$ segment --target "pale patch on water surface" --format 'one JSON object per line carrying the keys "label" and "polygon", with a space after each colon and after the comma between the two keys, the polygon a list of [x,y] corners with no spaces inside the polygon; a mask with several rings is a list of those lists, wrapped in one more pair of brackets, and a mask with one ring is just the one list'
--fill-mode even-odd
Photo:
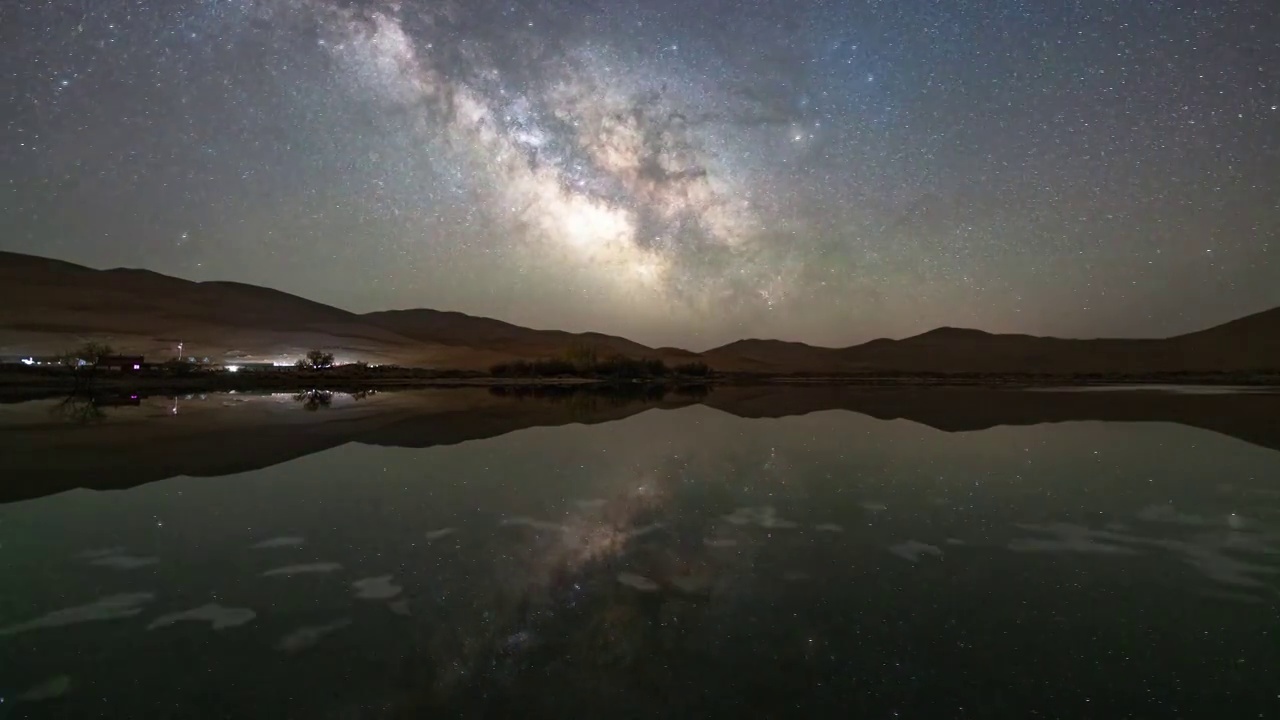
{"label": "pale patch on water surface", "polygon": [[739,508],[732,513],[723,517],[726,522],[739,526],[746,526],[753,525],[767,529],[786,529],[798,527],[797,523],[778,517],[776,509],[770,506]]}
{"label": "pale patch on water surface", "polygon": [[357,599],[378,600],[387,600],[398,596],[403,588],[393,583],[391,575],[385,575],[358,580],[351,584],[356,590]]}
{"label": "pale patch on water surface", "polygon": [[289,576],[303,574],[315,574],[332,572],[341,569],[342,566],[338,563],[330,562],[316,562],[312,563],[300,564],[286,566],[269,570],[263,573],[262,576]]}
{"label": "pale patch on water surface", "polygon": [[159,557],[145,557],[121,555],[111,555],[96,558],[90,561],[92,565],[117,569],[128,570],[135,569],[159,563]]}
{"label": "pale patch on water surface", "polygon": [[654,523],[649,525],[638,528],[627,533],[628,539],[636,539],[654,533],[664,528],[663,524],[659,523]]}
{"label": "pale patch on water surface", "polygon": [[425,536],[426,542],[432,542],[456,533],[457,529],[452,527],[451,527],[428,531]]}
{"label": "pale patch on water surface", "polygon": [[388,603],[388,609],[393,613],[400,616],[409,617],[411,614],[409,602],[407,599],[399,599]]}
{"label": "pale patch on water surface", "polygon": [[1207,521],[1202,516],[1191,514],[1181,513],[1171,504],[1159,504],[1145,507],[1139,511],[1137,515],[1138,519],[1149,522],[1161,522],[1192,526],[1204,525]]}
{"label": "pale patch on water surface", "polygon": [[69,676],[64,674],[55,677],[31,688],[17,696],[17,700],[24,702],[37,702],[55,699],[64,695],[71,689],[71,680]]}
{"label": "pale patch on water surface", "polygon": [[246,624],[256,618],[256,613],[248,608],[240,608],[224,607],[213,602],[190,610],[163,615],[153,621],[146,629],[151,630],[170,626],[183,621],[210,622],[212,630],[221,630]]}
{"label": "pale patch on water surface", "polygon": [[739,544],[737,540],[730,538],[704,538],[704,543],[707,547],[719,549],[736,547]]}
{"label": "pale patch on water surface", "polygon": [[1199,593],[1202,597],[1211,599],[1246,604],[1260,604],[1266,601],[1263,598],[1243,592],[1235,592],[1223,590],[1206,590]]}
{"label": "pale patch on water surface", "polygon": [[1022,539],[1012,541],[1009,546],[1012,551],[1058,551],[1103,554],[1130,555],[1142,554],[1134,546],[1162,549],[1180,556],[1183,561],[1216,583],[1248,588],[1265,588],[1280,593],[1255,576],[1280,574],[1280,568],[1248,562],[1223,554],[1223,549],[1266,555],[1276,554],[1276,549],[1258,537],[1232,531],[1221,534],[1205,534],[1193,541],[1171,540],[1128,535],[1063,523],[1045,525],[1019,524],[1019,528],[1053,535],[1048,539]]}
{"label": "pale patch on water surface", "polygon": [[[1169,542],[1167,546],[1176,551],[1182,551],[1186,562],[1198,570],[1211,580],[1223,584],[1251,588],[1270,588],[1270,586],[1254,576],[1280,574],[1280,568],[1251,563],[1236,559],[1219,552],[1217,548],[1191,543]],[[1278,596],[1280,591],[1271,588]]]}
{"label": "pale patch on water surface", "polygon": [[78,557],[86,559],[91,559],[114,555],[119,555],[125,552],[124,546],[111,546],[113,547],[91,549],[81,552]]}
{"label": "pale patch on water surface", "polygon": [[617,580],[622,584],[644,592],[652,592],[660,589],[660,585],[656,582],[646,577],[637,574],[626,572],[617,574]]}
{"label": "pale patch on water surface", "polygon": [[830,523],[822,523],[814,526],[814,528],[817,532],[832,533],[840,533],[844,532],[844,528],[838,524]]}
{"label": "pale patch on water surface", "polygon": [[939,557],[943,555],[942,550],[936,546],[914,540],[910,540],[906,542],[891,546],[888,550],[895,555],[916,564],[924,555],[930,555]]}
{"label": "pale patch on water surface", "polygon": [[712,579],[709,575],[703,574],[689,574],[687,575],[676,575],[671,580],[671,584],[678,589],[686,593],[693,594],[705,594],[710,590],[712,583]]}
{"label": "pale patch on water surface", "polygon": [[1178,511],[1172,504],[1158,504],[1143,508],[1138,514],[1138,518],[1143,521],[1169,523],[1193,527],[1210,525],[1217,526],[1223,526],[1237,530],[1247,529],[1256,523],[1234,512],[1214,517],[1207,517]]}
{"label": "pale patch on water surface", "polygon": [[1135,549],[1102,540],[1123,541],[1128,539],[1113,533],[1090,530],[1085,527],[1063,523],[1056,523],[1047,525],[1020,524],[1016,526],[1025,530],[1047,534],[1052,537],[1046,538],[1014,539],[1008,545],[1009,549],[1018,552],[1062,552],[1135,555],[1140,553]]}
{"label": "pale patch on water surface", "polygon": [[867,501],[860,504],[865,510],[872,512],[881,512],[887,510],[887,504],[876,501]]}
{"label": "pale patch on water surface", "polygon": [[587,499],[585,500],[578,500],[574,503],[581,511],[591,511],[601,509],[607,502],[605,499]]}
{"label": "pale patch on water surface", "polygon": [[0,629],[0,635],[9,635],[39,629],[58,627],[87,622],[129,618],[139,615],[142,611],[142,605],[153,600],[155,596],[152,592],[118,594],[102,598],[90,604],[54,611],[42,617]]}
{"label": "pale patch on water surface", "polygon": [[518,516],[500,520],[499,525],[505,527],[527,527],[539,531],[547,531],[564,533],[568,532],[568,528],[563,525],[554,523],[547,521],[538,520],[524,516]]}
{"label": "pale patch on water surface", "polygon": [[299,547],[303,545],[305,541],[303,537],[291,536],[282,536],[261,541],[250,547],[253,549],[262,549],[285,548]]}
{"label": "pale patch on water surface", "polygon": [[276,645],[276,649],[285,652],[294,653],[314,646],[325,636],[333,632],[351,625],[352,621],[348,618],[342,618],[328,624],[312,626],[304,626],[283,637]]}

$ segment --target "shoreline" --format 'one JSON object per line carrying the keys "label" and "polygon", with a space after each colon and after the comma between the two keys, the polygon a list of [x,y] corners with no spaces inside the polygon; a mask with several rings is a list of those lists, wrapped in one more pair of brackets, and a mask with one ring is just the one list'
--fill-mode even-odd
{"label": "shoreline", "polygon": [[1154,373],[1139,375],[1103,375],[953,374],[779,375],[736,373],[718,373],[706,376],[668,376],[632,378],[559,376],[555,377],[497,377],[485,374],[450,371],[409,370],[392,373],[350,373],[336,369],[332,371],[295,371],[264,373],[213,372],[187,376],[101,372],[88,381],[70,375],[43,371],[0,371],[0,402],[11,402],[77,393],[111,395],[138,393],[150,395],[231,392],[301,392],[317,390],[339,392],[390,391],[435,388],[480,388],[520,390],[568,390],[632,392],[639,388],[693,389],[723,386],[798,387],[826,386],[880,388],[926,387],[959,387],[1022,388],[1141,386],[1225,386],[1280,390],[1280,373]]}

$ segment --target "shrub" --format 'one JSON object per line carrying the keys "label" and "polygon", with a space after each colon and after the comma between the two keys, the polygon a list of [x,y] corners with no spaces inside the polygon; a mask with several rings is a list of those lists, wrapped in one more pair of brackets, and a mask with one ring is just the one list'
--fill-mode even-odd
{"label": "shrub", "polygon": [[704,377],[711,374],[711,369],[705,362],[698,361],[679,364],[672,369],[677,375]]}

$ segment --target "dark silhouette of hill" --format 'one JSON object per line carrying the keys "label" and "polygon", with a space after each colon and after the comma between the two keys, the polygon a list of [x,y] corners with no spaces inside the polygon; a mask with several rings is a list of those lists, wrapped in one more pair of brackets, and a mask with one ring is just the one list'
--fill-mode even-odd
{"label": "dark silhouette of hill", "polygon": [[425,342],[479,348],[523,358],[557,357],[573,346],[594,348],[601,357],[617,354],[635,358],[657,358],[678,362],[698,358],[697,353],[673,348],[653,348],[619,337],[592,332],[574,333],[557,330],[536,330],[489,318],[472,316],[457,312],[421,309],[372,312],[361,316],[367,322],[402,336]]}
{"label": "dark silhouette of hill", "polygon": [[610,422],[652,409],[665,410],[700,404],[743,418],[773,418],[842,409],[881,419],[907,419],[950,433],[1002,426],[1090,420],[1118,422],[1172,422],[1215,432],[1280,451],[1280,393],[1194,394],[1154,391],[1034,391],[973,388],[901,388],[721,386],[704,397],[677,394],[618,397],[597,393],[560,394],[557,401],[502,396],[478,389],[431,390],[381,394],[372,399],[310,412],[269,397],[239,405],[211,401],[169,417],[167,399],[108,415],[104,422],[81,424],[54,417],[49,411],[58,401],[29,403],[24,412],[8,410],[0,430],[0,502],[11,502],[81,487],[102,490],[126,488],[181,475],[208,478],[271,466],[348,443],[421,448],[493,437],[531,427]]}
{"label": "dark silhouette of hill", "polygon": [[898,340],[882,338],[851,347],[829,348],[779,340],[745,339],[701,353],[674,348],[652,348],[618,336],[525,328],[495,319],[427,309],[384,311],[360,315],[275,290],[232,282],[192,282],[138,269],[97,270],[47,258],[0,252],[0,354],[54,354],[89,340],[107,341],[118,349],[162,359],[173,356],[178,341],[185,342],[185,353],[224,361],[296,358],[314,347],[335,353],[339,361],[356,360],[421,367],[482,370],[500,361],[561,356],[573,346],[592,347],[601,357],[618,354],[636,358],[659,358],[671,363],[701,360],[718,371],[775,374],[926,374],[1048,375],[1119,374],[1135,377],[1160,373],[1203,373],[1280,371],[1280,307],[1197,332],[1163,339],[1071,339],[988,333],[980,330],[946,327]]}
{"label": "dark silhouette of hill", "polygon": [[769,340],[742,340],[702,354],[711,367],[765,372],[852,373],[965,373],[1022,375],[1031,374],[1078,375],[1099,373],[1138,376],[1157,373],[1273,371],[1280,368],[1280,307],[1197,332],[1161,339],[1069,339],[1013,334],[992,334],[980,330],[944,327],[900,340],[880,339],[845,348],[826,348]]}

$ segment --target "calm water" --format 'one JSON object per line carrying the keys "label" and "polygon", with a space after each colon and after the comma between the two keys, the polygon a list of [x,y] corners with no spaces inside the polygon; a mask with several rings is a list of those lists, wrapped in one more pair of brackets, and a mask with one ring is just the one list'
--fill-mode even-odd
{"label": "calm water", "polygon": [[[602,424],[531,428],[453,445],[421,448],[347,443],[246,472],[214,477],[172,477],[117,491],[76,490],[0,505],[0,717],[761,717],[1276,717],[1280,707],[1280,452],[1231,437],[1169,422],[1072,422],[949,433],[907,420],[879,420],[842,409],[776,419],[744,419],[703,405],[642,411]],[[380,415],[347,416],[336,402],[313,413],[293,404],[261,421],[307,434]],[[137,434],[171,420],[166,401],[138,407],[129,423],[39,432],[110,435],[122,426]],[[234,403],[211,397],[202,420],[214,438]],[[213,438],[210,453],[235,456],[238,446]],[[439,432],[472,420],[465,410],[442,421]],[[495,403],[482,410],[488,423],[505,411]]]}

